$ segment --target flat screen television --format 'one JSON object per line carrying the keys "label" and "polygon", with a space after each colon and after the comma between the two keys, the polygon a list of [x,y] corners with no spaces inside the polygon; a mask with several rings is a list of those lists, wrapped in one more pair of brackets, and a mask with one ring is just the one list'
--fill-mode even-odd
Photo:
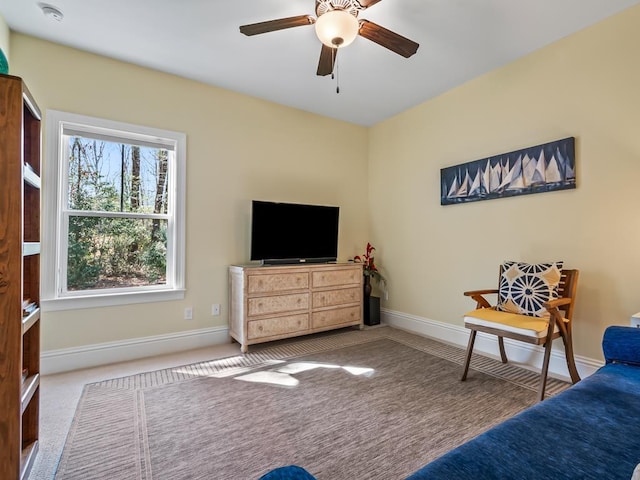
{"label": "flat screen television", "polygon": [[253,200],[251,218],[251,261],[261,261],[266,264],[311,263],[334,262],[337,258],[339,218],[339,207],[331,206],[296,204]]}

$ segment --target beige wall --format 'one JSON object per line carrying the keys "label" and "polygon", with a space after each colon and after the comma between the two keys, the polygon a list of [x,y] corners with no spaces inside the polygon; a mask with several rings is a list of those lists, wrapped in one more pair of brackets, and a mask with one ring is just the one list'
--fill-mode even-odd
{"label": "beige wall", "polygon": [[[247,261],[249,256],[249,225],[250,199],[260,199],[337,205],[341,207],[339,258],[345,260],[359,252],[367,240],[367,129],[277,105],[184,79],[101,57],[18,34],[11,34],[12,73],[24,77],[41,110],[54,109],[187,133],[187,229],[186,300],[140,305],[43,313],[42,347],[44,351],[227,325],[227,265]],[[183,308],[190,305],[194,306],[194,321],[183,320]],[[223,315],[214,318],[210,315],[212,303],[222,303]],[[321,138],[331,138],[331,142],[320,142]]]}
{"label": "beige wall", "polygon": [[3,17],[0,14],[0,48],[3,52],[5,56],[9,61],[10,58],[10,30]]}
{"label": "beige wall", "polygon": [[[461,292],[477,288],[496,288],[498,263],[508,259],[528,261],[563,260],[568,267],[581,269],[575,318],[575,343],[577,354],[597,359],[602,358],[600,345],[603,329],[610,324],[628,324],[630,315],[640,310],[640,65],[637,59],[640,42],[640,7],[636,7],[481,77],[370,129],[370,203],[373,240],[378,248],[378,257],[389,278],[389,309],[462,326],[462,314],[475,306]],[[567,137],[576,136],[577,189],[442,207],[439,202],[441,168]]]}

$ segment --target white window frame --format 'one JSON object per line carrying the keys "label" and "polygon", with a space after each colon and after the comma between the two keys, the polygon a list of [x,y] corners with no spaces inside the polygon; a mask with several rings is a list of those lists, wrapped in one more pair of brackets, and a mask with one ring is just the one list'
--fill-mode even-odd
{"label": "white window frame", "polygon": [[[186,173],[186,134],[54,110],[46,110],[46,135],[44,171],[42,180],[43,192],[42,278],[42,291],[41,306],[44,311],[65,310],[184,299],[185,290],[185,219]],[[167,273],[166,284],[148,286],[79,291],[62,291],[66,281],[66,267],[63,263],[66,256],[69,215],[64,212],[66,203],[67,162],[64,157],[66,149],[63,140],[64,132],[86,132],[88,137],[100,135],[125,142],[126,140],[146,145],[171,147],[175,154],[175,161],[169,163],[169,193],[167,239]],[[128,216],[136,218],[135,214],[117,214],[118,218]]]}

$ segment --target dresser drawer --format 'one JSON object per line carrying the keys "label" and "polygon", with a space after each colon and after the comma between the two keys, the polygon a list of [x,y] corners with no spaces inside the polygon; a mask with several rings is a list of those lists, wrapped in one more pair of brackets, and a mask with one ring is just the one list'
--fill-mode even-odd
{"label": "dresser drawer", "polygon": [[313,293],[312,302],[312,308],[319,308],[331,306],[357,303],[360,301],[361,287],[354,287],[352,288],[346,288],[335,290],[329,290]]}
{"label": "dresser drawer", "polygon": [[362,270],[359,268],[348,268],[350,269],[328,270],[312,272],[312,284],[314,288],[338,286],[349,284],[362,284]]}
{"label": "dresser drawer", "polygon": [[312,312],[312,329],[321,328],[343,324],[353,324],[361,321],[361,311],[360,306],[341,308],[317,312]]}
{"label": "dresser drawer", "polygon": [[283,313],[309,309],[309,293],[303,293],[301,294],[296,294],[280,295],[251,298],[248,299],[248,316],[254,316],[272,314]]}
{"label": "dresser drawer", "polygon": [[303,331],[309,329],[309,318],[308,314],[295,315],[259,320],[249,321],[247,325],[247,335],[250,340],[259,338],[276,336]]}
{"label": "dresser drawer", "polygon": [[309,274],[306,272],[299,272],[297,273],[286,273],[259,275],[249,275],[247,281],[247,294],[270,293],[302,289],[307,289],[309,286]]}

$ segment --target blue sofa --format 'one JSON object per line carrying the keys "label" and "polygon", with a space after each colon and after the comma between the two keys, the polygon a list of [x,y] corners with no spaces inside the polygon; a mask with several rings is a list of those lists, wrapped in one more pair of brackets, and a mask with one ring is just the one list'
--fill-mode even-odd
{"label": "blue sofa", "polygon": [[[640,328],[611,326],[606,329],[602,343],[606,364],[595,373],[579,382],[560,394],[541,402],[447,453],[415,472],[407,480],[549,479],[558,480],[568,479],[631,480],[635,468],[640,462]],[[315,478],[302,468],[291,466],[274,470],[262,478],[269,480],[290,479],[309,480]],[[281,476],[294,473],[300,476]]]}

